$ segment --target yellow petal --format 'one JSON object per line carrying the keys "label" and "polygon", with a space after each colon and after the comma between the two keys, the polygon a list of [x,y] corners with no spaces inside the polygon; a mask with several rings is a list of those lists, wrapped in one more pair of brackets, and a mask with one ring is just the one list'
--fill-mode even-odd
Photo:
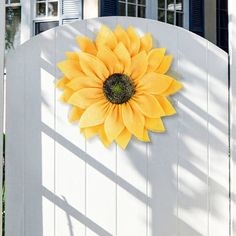
{"label": "yellow petal", "polygon": [[115,35],[107,26],[103,25],[102,26],[96,38],[96,45],[98,49],[100,46],[104,46],[104,45],[108,47],[112,50],[116,47],[117,43],[117,40]]}
{"label": "yellow petal", "polygon": [[74,91],[68,88],[66,88],[60,98],[60,101],[65,102],[67,102],[74,92]]}
{"label": "yellow petal", "polygon": [[103,92],[101,88],[100,89],[96,88],[83,88],[85,89],[81,89],[73,94],[68,101],[69,104],[83,108],[86,108],[91,105],[95,103],[100,100],[104,100],[104,96]]}
{"label": "yellow petal", "polygon": [[108,140],[112,141],[117,138],[117,136],[121,133],[124,128],[124,124],[122,118],[121,110],[121,106],[117,105],[113,105],[112,109],[110,109],[109,113],[105,121],[104,125],[104,129],[107,136]]}
{"label": "yellow petal", "polygon": [[136,104],[139,109],[143,114],[144,115],[148,117],[155,118],[160,117],[165,115],[164,111],[159,103],[155,97],[151,95],[144,93],[140,94],[137,94],[137,95],[133,97],[133,99],[136,103]]}
{"label": "yellow petal", "polygon": [[171,84],[173,80],[173,78],[169,76],[155,73],[156,72],[150,72],[142,77],[137,83],[137,87],[138,87],[140,91],[144,91],[149,93],[159,95],[163,93],[168,89]]}
{"label": "yellow petal", "polygon": [[130,140],[132,135],[131,134],[126,128],[121,132],[121,133],[116,139],[117,144],[123,149],[125,149],[127,146]]}
{"label": "yellow petal", "polygon": [[150,72],[152,72],[156,70],[160,65],[164,57],[166,49],[164,48],[157,48],[153,49],[149,52],[147,57],[148,59],[148,67],[147,71]]}
{"label": "yellow petal", "polygon": [[141,141],[146,142],[150,142],[149,134],[148,133],[147,129],[144,129],[143,134],[144,135],[140,138],[137,138]]}
{"label": "yellow petal", "polygon": [[150,33],[146,33],[141,39],[140,51],[145,50],[147,53],[152,47],[152,37]]}
{"label": "yellow petal", "polygon": [[104,129],[103,125],[99,130],[99,136],[101,140],[105,147],[109,147],[112,142],[112,141],[109,140],[104,130]]}
{"label": "yellow petal", "polygon": [[176,80],[173,80],[171,84],[168,88],[162,95],[164,96],[168,96],[174,94],[179,91],[179,90],[183,88],[183,84],[180,82]]}
{"label": "yellow petal", "polygon": [[109,105],[106,101],[105,103],[103,100],[94,104],[87,108],[81,117],[80,122],[80,127],[82,128],[94,126],[104,123]]}
{"label": "yellow petal", "polygon": [[147,55],[145,51],[143,51],[131,58],[131,78],[135,80],[140,78],[146,73],[148,64]]}
{"label": "yellow petal", "polygon": [[62,89],[64,89],[66,85],[70,80],[68,78],[64,77],[63,77],[56,82],[56,87]]}
{"label": "yellow petal", "polygon": [[83,128],[81,128],[81,132],[84,134],[87,139],[88,139],[98,134],[99,131],[102,125],[98,125],[96,126],[89,127]]}
{"label": "yellow petal", "polygon": [[127,33],[130,39],[130,52],[131,56],[132,56],[136,55],[139,51],[140,47],[140,38],[137,33],[135,29],[133,27],[129,26],[127,30]]}
{"label": "yellow petal", "polygon": [[67,60],[63,61],[57,64],[58,68],[63,72],[68,79],[74,79],[72,78],[83,76],[84,74],[81,69],[81,67],[79,61],[73,60]]}
{"label": "yellow petal", "polygon": [[149,134],[148,133],[147,129],[144,129],[143,138],[142,140],[145,142],[150,142]]}
{"label": "yellow petal", "polygon": [[69,120],[70,122],[74,122],[79,120],[84,111],[85,110],[77,107],[72,107],[72,108],[69,115]]}
{"label": "yellow petal", "polygon": [[106,66],[110,73],[110,74],[117,73],[122,73],[123,71],[123,66],[119,61],[115,53],[109,48],[105,46],[101,47],[100,47],[98,51],[97,56]]}
{"label": "yellow petal", "polygon": [[156,70],[157,73],[163,74],[167,73],[167,72],[169,69],[172,63],[173,57],[170,55],[168,55],[164,57],[160,65]]}
{"label": "yellow petal", "polygon": [[109,72],[108,70],[102,61],[96,57],[90,54],[86,53],[79,53],[80,63],[81,67],[83,71],[86,75],[95,77],[96,76],[103,80],[104,80],[109,76]]}
{"label": "yellow petal", "polygon": [[81,50],[84,52],[94,55],[98,54],[97,53],[97,50],[94,42],[87,37],[83,36],[78,36],[76,40],[77,40],[78,45],[79,45]]}
{"label": "yellow petal", "polygon": [[133,134],[138,138],[143,136],[144,123],[145,121],[144,116],[139,112],[134,103],[131,100],[127,103],[122,104],[122,116],[125,127]]}
{"label": "yellow petal", "polygon": [[162,96],[158,96],[157,99],[164,111],[166,116],[170,116],[171,115],[176,114],[176,111],[172,105],[168,100],[166,97]]}
{"label": "yellow petal", "polygon": [[126,48],[123,43],[118,43],[114,50],[114,52],[120,61],[123,65],[124,66],[124,70],[123,73],[129,75],[130,75],[131,65],[131,58],[129,52]]}
{"label": "yellow petal", "polygon": [[123,28],[122,26],[118,25],[117,25],[114,32],[118,40],[118,42],[122,42],[127,49],[129,50],[130,48],[130,39],[127,33]]}
{"label": "yellow petal", "polygon": [[77,52],[67,52],[65,53],[67,58],[67,59],[71,60],[75,60],[79,61],[79,57]]}
{"label": "yellow petal", "polygon": [[96,80],[90,77],[86,76],[83,76],[76,78],[69,81],[65,86],[76,91],[83,88],[101,88],[103,86],[101,80],[99,79]]}
{"label": "yellow petal", "polygon": [[165,128],[161,119],[162,118],[150,118],[146,117],[145,127],[150,130],[156,132],[164,132],[165,130]]}

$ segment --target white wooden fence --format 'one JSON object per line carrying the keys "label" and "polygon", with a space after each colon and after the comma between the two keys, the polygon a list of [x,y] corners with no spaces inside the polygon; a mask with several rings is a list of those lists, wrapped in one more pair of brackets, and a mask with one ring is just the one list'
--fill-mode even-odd
{"label": "white wooden fence", "polygon": [[[121,17],[109,17],[80,21],[48,31],[32,39],[7,56],[7,116],[6,177],[7,181],[6,206],[6,236],[92,236],[96,235],[107,236],[111,235],[118,236],[229,236],[230,221],[229,212],[229,170],[228,147],[228,55],[208,41],[181,28],[146,19]],[[113,145],[107,150],[96,137],[88,142],[79,133],[78,127],[68,123],[67,117],[68,107],[58,101],[61,92],[55,89],[54,82],[61,76],[55,65],[65,57],[64,52],[78,49],[75,40],[76,35],[86,35],[93,38],[103,22],[112,28],[118,23],[126,27],[133,24],[141,34],[150,31],[155,39],[158,46],[167,48],[169,53],[173,54],[175,59],[173,69],[181,75],[180,79],[184,85],[184,89],[173,99],[179,115],[164,120],[168,131],[164,134],[153,134],[151,145],[132,140],[125,152]]]}

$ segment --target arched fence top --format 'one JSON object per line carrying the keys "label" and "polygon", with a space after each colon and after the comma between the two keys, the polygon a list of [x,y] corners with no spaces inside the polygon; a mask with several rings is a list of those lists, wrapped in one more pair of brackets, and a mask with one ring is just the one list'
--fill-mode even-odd
{"label": "arched fence top", "polygon": [[[216,50],[220,53],[225,56],[228,55],[225,51],[220,48],[206,39],[182,27],[177,26],[159,21],[151,19],[132,17],[115,16],[111,16],[107,17],[100,17],[89,19],[81,20],[77,20],[65,25],[58,26],[52,29],[46,31],[42,33],[35,36],[21,45],[15,50],[11,51],[10,50],[9,56],[12,56],[17,49],[21,47],[25,47],[25,45],[37,43],[37,41],[40,41],[42,37],[48,38],[47,37],[52,33],[49,33],[53,31],[62,30],[68,28],[76,28],[77,25],[82,21],[89,24],[94,24],[96,25],[96,29],[98,32],[99,26],[100,26],[105,23],[106,23],[107,18],[114,22],[117,22],[117,24],[121,24],[128,19],[130,23],[130,25],[135,25],[137,29],[138,27],[139,29],[139,22],[142,24],[152,24],[159,28],[166,28],[166,29],[184,33],[194,40],[196,40],[203,44],[207,43],[212,46],[210,47],[214,50]],[[96,32],[93,33],[96,34]]]}

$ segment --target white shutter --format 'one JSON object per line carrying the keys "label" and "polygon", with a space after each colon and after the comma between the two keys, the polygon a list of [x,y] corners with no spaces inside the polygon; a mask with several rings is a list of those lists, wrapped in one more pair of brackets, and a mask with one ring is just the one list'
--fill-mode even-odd
{"label": "white shutter", "polygon": [[78,19],[82,19],[82,0],[62,0],[62,8],[61,6],[62,12],[62,23],[65,24],[73,21]]}

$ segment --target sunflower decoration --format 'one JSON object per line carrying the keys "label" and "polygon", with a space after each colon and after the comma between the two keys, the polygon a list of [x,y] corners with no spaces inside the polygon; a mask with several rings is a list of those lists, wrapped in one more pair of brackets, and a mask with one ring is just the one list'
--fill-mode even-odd
{"label": "sunflower decoration", "polygon": [[165,55],[166,48],[152,48],[153,41],[150,32],[141,37],[131,25],[126,30],[119,25],[116,26],[114,32],[103,24],[97,35],[95,42],[84,36],[77,37],[77,42],[80,48],[81,52],[66,52],[67,59],[57,64],[64,75],[61,79],[57,81],[57,87],[64,90],[60,100],[71,105],[71,110],[69,116],[71,122],[79,122],[80,129],[87,139],[95,135],[99,136],[105,146],[109,146],[114,141],[121,147],[125,149],[133,134],[138,139],[145,142],[150,142],[148,131],[159,132],[164,132],[165,130],[161,117],[173,115],[176,111],[168,100],[168,96],[173,94],[182,88],[182,84],[167,74],[172,62],[172,55]]}

